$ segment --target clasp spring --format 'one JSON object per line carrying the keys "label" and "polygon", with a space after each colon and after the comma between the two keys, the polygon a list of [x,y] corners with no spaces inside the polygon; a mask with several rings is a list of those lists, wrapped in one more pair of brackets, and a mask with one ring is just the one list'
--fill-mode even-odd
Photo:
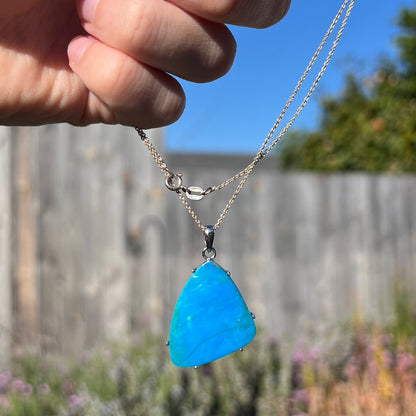
{"label": "clasp spring", "polygon": [[182,185],[182,176],[184,176],[180,173],[176,174],[174,173],[170,173],[168,177],[166,178],[165,183],[166,186],[169,190],[177,192],[177,191],[182,190],[183,186]]}

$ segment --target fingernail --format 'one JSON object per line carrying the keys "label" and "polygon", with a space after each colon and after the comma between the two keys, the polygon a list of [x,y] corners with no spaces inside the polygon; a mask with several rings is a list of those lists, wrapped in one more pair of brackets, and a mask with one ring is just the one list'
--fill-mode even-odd
{"label": "fingernail", "polygon": [[69,60],[70,62],[74,62],[76,63],[80,61],[86,49],[90,46],[91,42],[90,38],[83,36],[79,36],[71,41],[68,47],[68,54]]}
{"label": "fingernail", "polygon": [[92,22],[94,17],[95,11],[97,5],[99,0],[81,0],[79,4],[79,14],[82,20],[83,20],[87,22]]}

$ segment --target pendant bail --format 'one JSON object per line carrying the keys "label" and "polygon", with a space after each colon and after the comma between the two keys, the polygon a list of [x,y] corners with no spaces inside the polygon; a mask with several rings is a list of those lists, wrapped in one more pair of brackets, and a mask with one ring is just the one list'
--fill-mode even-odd
{"label": "pendant bail", "polygon": [[204,229],[204,234],[205,242],[206,246],[202,252],[202,254],[205,260],[207,260],[214,259],[216,255],[216,251],[214,247],[213,248],[213,243],[215,235],[215,227],[212,225],[206,225]]}

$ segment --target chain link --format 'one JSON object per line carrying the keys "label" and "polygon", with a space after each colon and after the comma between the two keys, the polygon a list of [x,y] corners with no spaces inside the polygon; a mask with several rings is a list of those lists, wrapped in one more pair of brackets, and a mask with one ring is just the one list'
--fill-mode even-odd
{"label": "chain link", "polygon": [[[223,210],[213,228],[218,229],[254,168],[275,146],[287,132],[308,102],[312,94],[327,68],[344,31],[347,22],[350,16],[355,0],[344,0],[340,8],[305,70],[292,93],[259,150],[250,163],[242,170],[233,176],[218,185],[207,188],[205,191],[201,190],[201,196],[208,195],[229,185],[236,180],[241,178],[240,182]],[[175,174],[169,170],[166,163],[142,129],[135,127],[135,129],[151,155],[162,172],[166,177],[166,186],[171,190],[175,191],[189,213],[199,228],[204,231],[205,227],[186,199],[187,187],[182,185],[182,174]],[[348,5],[345,15],[335,39],[321,68],[310,88],[296,111],[288,122],[280,132],[274,137],[277,129],[315,63],[323,48],[340,19],[347,6]]]}

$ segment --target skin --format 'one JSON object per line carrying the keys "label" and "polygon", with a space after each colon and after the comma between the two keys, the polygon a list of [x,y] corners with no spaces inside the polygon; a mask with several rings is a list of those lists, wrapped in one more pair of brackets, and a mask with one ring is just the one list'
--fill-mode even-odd
{"label": "skin", "polygon": [[259,28],[270,26],[283,18],[289,8],[290,0],[98,0],[94,3],[90,0],[0,0],[0,125],[33,125],[60,122],[82,125],[100,122],[112,124],[116,123],[144,128],[158,127],[172,123],[180,117],[185,105],[185,97],[179,82],[171,75],[195,82],[208,82],[222,76],[230,69],[235,55],[236,45],[233,37],[225,24],[233,24]]}

